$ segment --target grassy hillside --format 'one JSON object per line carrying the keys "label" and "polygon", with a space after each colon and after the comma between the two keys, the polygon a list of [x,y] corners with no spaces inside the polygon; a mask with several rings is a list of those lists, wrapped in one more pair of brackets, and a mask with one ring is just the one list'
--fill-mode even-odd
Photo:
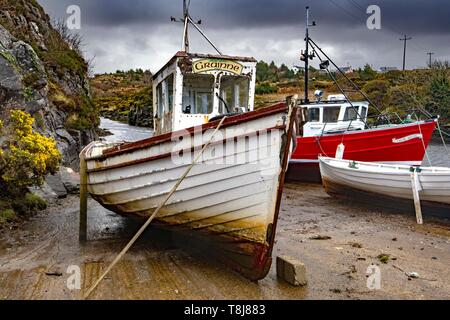
{"label": "grassy hillside", "polygon": [[[427,69],[404,71],[392,71],[385,73],[378,73],[371,69],[368,65],[347,75],[351,80],[357,84],[382,111],[399,113],[401,115],[405,115],[412,109],[420,107],[435,115],[440,115],[443,123],[450,124],[450,70],[448,62],[435,62],[431,68]],[[256,91],[256,107],[266,106],[276,101],[283,101],[287,95],[297,93],[302,97],[304,93],[304,86],[303,73],[287,72],[285,66],[278,67],[273,63],[269,65],[263,62],[258,62],[258,81]],[[314,91],[318,89],[324,91],[324,96],[341,92],[328,75],[311,68],[309,87],[310,92],[309,98],[314,100]],[[335,75],[340,86],[345,89],[352,100],[364,99],[361,94],[352,91],[351,85],[340,75]]]}
{"label": "grassy hillside", "polygon": [[[51,104],[68,114],[66,125],[68,128],[81,130],[95,128],[99,123],[98,114],[91,102],[87,78],[89,65],[84,58],[80,49],[81,39],[69,33],[62,23],[58,26],[52,25],[50,17],[46,14],[41,6],[34,0],[0,0],[0,24],[10,32],[14,37],[25,42],[31,46],[44,66],[48,84],[49,93],[48,97]],[[23,82],[27,90],[26,94],[31,95],[34,91],[41,90],[41,75],[37,72],[31,72],[24,77]],[[60,31],[58,27],[65,29]]]}
{"label": "grassy hillside", "polygon": [[[385,73],[377,73],[368,66],[346,75],[360,87],[381,110],[388,112],[396,112],[402,115],[419,106],[434,114],[441,115],[443,123],[450,123],[450,70],[448,64],[444,63],[435,63],[431,69],[426,69],[406,71],[392,71]],[[132,70],[125,72],[120,71],[113,74],[107,74],[97,75],[91,82],[95,103],[103,115],[109,118],[127,122],[129,111],[131,106],[143,107],[152,105],[152,94],[151,73],[140,70]],[[303,98],[304,90],[303,72],[295,72],[284,65],[276,66],[273,62],[269,64],[261,61],[257,66],[257,80],[255,104],[255,108],[265,107],[279,101],[284,101],[286,96],[296,94]],[[324,91],[324,96],[341,92],[328,75],[311,68],[310,73],[310,99],[314,99],[314,91],[318,89]],[[353,89],[343,76],[335,74],[340,86],[345,89]],[[351,99],[358,100],[364,99],[360,94],[350,90],[348,94]]]}
{"label": "grassy hillside", "polygon": [[106,74],[96,75],[91,81],[92,92],[94,99],[94,103],[102,115],[108,118],[124,122],[128,122],[130,113],[130,109],[144,110],[146,115],[151,114],[152,104],[152,75],[150,71],[137,70],[121,71],[111,74]]}

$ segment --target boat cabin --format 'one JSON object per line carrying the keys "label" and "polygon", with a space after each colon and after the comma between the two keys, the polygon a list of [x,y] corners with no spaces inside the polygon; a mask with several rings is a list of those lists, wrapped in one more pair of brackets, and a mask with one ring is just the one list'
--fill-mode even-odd
{"label": "boat cabin", "polygon": [[326,134],[331,134],[355,130],[364,130],[366,126],[369,103],[364,101],[351,103],[342,95],[330,95],[326,101],[319,101],[301,105],[300,133],[304,137],[316,136]]}
{"label": "boat cabin", "polygon": [[211,55],[188,53],[180,51],[160,70],[153,76],[153,105],[154,127],[156,135],[200,125],[206,123],[212,119],[222,115],[253,111],[256,76],[256,62],[255,58],[218,55]]}

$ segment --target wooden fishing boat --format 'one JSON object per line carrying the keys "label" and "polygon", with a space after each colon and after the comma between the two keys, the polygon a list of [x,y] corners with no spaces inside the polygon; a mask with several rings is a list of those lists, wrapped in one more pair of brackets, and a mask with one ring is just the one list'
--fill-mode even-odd
{"label": "wooden fishing boat", "polygon": [[355,201],[369,201],[372,206],[379,205],[383,207],[390,202],[392,207],[407,203],[412,204],[414,199],[413,194],[413,178],[416,183],[422,205],[428,213],[432,214],[438,211],[436,215],[450,217],[450,168],[442,167],[413,167],[405,165],[399,165],[381,164],[323,157],[319,157],[319,162],[323,185],[328,194],[349,198]]}
{"label": "wooden fishing boat", "polygon": [[[194,157],[212,137],[212,142],[201,158],[156,216],[154,224],[182,235],[206,253],[216,257],[250,279],[257,280],[265,277],[271,266],[271,253],[273,247],[285,173],[292,150],[292,139],[297,107],[288,108],[285,102],[253,112],[253,106],[256,71],[256,60],[252,58],[215,55],[193,54],[181,50],[153,77],[155,137],[131,143],[110,144],[103,142],[92,142],[81,152],[81,159],[85,163],[87,179],[87,189],[90,195],[104,207],[121,215],[147,219],[162,202],[192,162]],[[227,117],[213,138],[213,132],[225,115]]]}

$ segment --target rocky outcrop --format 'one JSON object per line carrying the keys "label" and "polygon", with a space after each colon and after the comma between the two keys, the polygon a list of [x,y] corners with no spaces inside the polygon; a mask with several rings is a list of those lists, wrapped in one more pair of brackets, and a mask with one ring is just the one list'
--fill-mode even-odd
{"label": "rocky outcrop", "polygon": [[[98,123],[95,112],[91,111],[89,81],[87,75],[87,65],[81,56],[72,49],[51,26],[49,18],[38,4],[34,1],[19,0],[15,1],[3,0],[0,6],[0,119],[4,122],[8,122],[8,111],[12,109],[19,109],[29,112],[35,119],[34,128],[42,134],[54,138],[63,157],[63,165],[78,169],[79,164],[78,155],[83,145],[97,138],[96,127]],[[82,118],[85,114],[89,114],[91,118],[87,119]]]}
{"label": "rocky outcrop", "polygon": [[139,107],[131,106],[128,115],[128,124],[133,126],[148,127],[153,127],[153,120],[152,107],[150,106],[143,107]]}

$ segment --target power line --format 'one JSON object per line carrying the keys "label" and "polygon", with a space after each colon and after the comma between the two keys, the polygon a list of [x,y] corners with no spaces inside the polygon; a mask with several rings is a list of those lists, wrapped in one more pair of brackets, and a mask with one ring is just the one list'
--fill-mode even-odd
{"label": "power line", "polygon": [[[365,19],[361,19],[361,17],[357,16],[352,12],[346,8],[337,3],[333,0],[327,0],[331,3],[336,7],[345,13],[353,18],[358,19],[365,20],[362,22],[366,23]],[[403,35],[404,31],[402,32],[398,26],[393,24],[391,21],[389,26],[384,21],[383,24],[383,29],[386,29],[390,31],[399,35]],[[352,6],[352,7],[365,15],[367,14],[366,9],[355,0],[346,0],[349,2],[346,2]],[[419,50],[427,51],[427,48],[424,47],[420,45],[420,43],[413,42],[411,45],[415,48]]]}

